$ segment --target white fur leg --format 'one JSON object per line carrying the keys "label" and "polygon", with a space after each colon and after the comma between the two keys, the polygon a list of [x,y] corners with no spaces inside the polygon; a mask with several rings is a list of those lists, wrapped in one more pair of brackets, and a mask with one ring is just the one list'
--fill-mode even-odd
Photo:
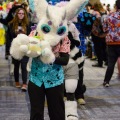
{"label": "white fur leg", "polygon": [[74,93],[77,87],[78,81],[77,79],[66,79],[65,82],[65,87],[67,94],[69,92],[70,93]]}
{"label": "white fur leg", "polygon": [[66,120],[78,120],[79,118],[78,119],[77,106],[77,102],[75,101],[66,101],[65,104],[65,110]]}
{"label": "white fur leg", "polygon": [[10,75],[13,75],[14,73],[14,64],[11,63],[10,66]]}

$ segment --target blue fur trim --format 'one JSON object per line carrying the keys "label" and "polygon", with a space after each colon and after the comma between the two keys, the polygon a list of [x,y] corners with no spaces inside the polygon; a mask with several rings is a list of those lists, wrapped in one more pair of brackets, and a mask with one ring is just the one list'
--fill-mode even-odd
{"label": "blue fur trim", "polygon": [[30,8],[34,13],[35,9],[34,0],[29,0],[29,6]]}
{"label": "blue fur trim", "polygon": [[79,12],[86,6],[86,3],[87,5],[89,0],[86,0],[79,8],[76,13],[76,15],[80,13]]}

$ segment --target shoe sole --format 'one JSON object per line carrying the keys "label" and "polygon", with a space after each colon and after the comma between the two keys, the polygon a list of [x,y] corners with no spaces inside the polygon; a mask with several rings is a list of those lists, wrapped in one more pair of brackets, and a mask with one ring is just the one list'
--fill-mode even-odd
{"label": "shoe sole", "polygon": [[26,89],[20,89],[24,92],[26,92],[28,90]]}
{"label": "shoe sole", "polygon": [[79,105],[85,105],[87,103],[85,101],[79,102],[81,101],[77,101]]}
{"label": "shoe sole", "polygon": [[80,105],[85,105],[87,103],[77,103]]}
{"label": "shoe sole", "polygon": [[26,93],[27,89],[26,87],[22,87],[21,89],[24,93],[25,91]]}
{"label": "shoe sole", "polygon": [[109,85],[105,85],[105,87],[109,87]]}

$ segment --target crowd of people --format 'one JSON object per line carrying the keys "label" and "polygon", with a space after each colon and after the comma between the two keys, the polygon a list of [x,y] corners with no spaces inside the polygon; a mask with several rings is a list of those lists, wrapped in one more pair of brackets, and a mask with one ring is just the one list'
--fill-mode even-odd
{"label": "crowd of people", "polygon": [[[84,94],[86,90],[86,86],[84,84],[84,61],[85,61],[84,57],[88,56],[92,60],[97,60],[97,63],[92,65],[94,67],[98,67],[102,68],[104,63],[107,67],[105,77],[103,81],[103,86],[108,87],[113,73],[116,62],[118,62],[118,72],[120,77],[120,0],[116,0],[115,7],[114,5],[114,10],[111,10],[109,3],[106,7],[106,4],[96,3],[92,5],[89,3],[85,6],[86,12],[95,17],[95,20],[93,21],[89,36],[84,37],[91,37],[90,41],[86,43],[87,52],[86,56],[83,55],[81,49],[78,50],[80,43],[79,35],[80,33],[74,23],[74,21],[70,21],[67,23],[68,27],[68,33],[67,38],[65,42],[59,43],[60,46],[56,46],[56,50],[59,49],[56,54],[59,55],[51,65],[45,64],[38,60],[38,58],[34,58],[32,62],[31,72],[29,74],[27,70],[27,65],[30,57],[25,56],[20,60],[18,60],[13,57],[12,56],[13,72],[15,83],[15,88],[21,88],[22,92],[26,92],[28,88],[28,90],[31,106],[31,113],[30,120],[37,120],[35,119],[44,120],[44,106],[45,96],[47,96],[48,107],[51,120],[65,120],[65,111],[63,97],[67,97],[70,101],[75,99],[80,105],[86,105]],[[15,2],[10,9],[5,18],[1,15],[0,19],[0,23],[6,26],[5,35],[5,60],[10,56],[10,50],[11,44],[14,38],[16,38],[18,34],[24,34],[29,35],[31,31],[35,28],[39,20],[36,15],[36,12],[32,11],[29,6],[28,2]],[[69,78],[73,80],[73,79],[77,80],[75,85],[76,90],[68,91],[65,88],[65,86],[69,88],[69,86],[65,85],[69,83],[63,81]],[[19,70],[21,64],[22,86],[20,83]],[[72,62],[75,61],[73,66],[74,68],[67,66],[69,63],[74,63]],[[47,71],[45,73],[43,68],[46,68]],[[78,59],[83,58],[82,62]],[[73,53],[74,49],[76,50],[73,56]],[[41,77],[42,81],[36,81],[40,79]],[[74,61],[71,62],[69,58],[70,58]],[[67,73],[70,68],[70,73]],[[28,80],[28,73],[29,75],[29,83]],[[54,104],[57,106],[53,106],[53,100]],[[55,73],[52,77],[51,74]],[[42,30],[48,30],[47,28]],[[42,66],[39,69],[38,66]],[[49,78],[50,81],[46,80]],[[47,24],[52,24],[51,22]],[[73,76],[73,71],[75,72]],[[54,80],[57,79],[57,82]],[[65,74],[65,78],[63,77]]]}
{"label": "crowd of people", "polygon": [[[91,65],[94,67],[103,67],[103,62],[106,66],[107,64],[107,69],[104,80],[103,84],[105,87],[109,87],[109,83],[111,78],[114,71],[114,67],[116,63],[117,60],[118,64],[117,62],[118,68],[118,72],[119,70],[119,46],[120,48],[119,43],[120,36],[119,33],[120,29],[119,24],[120,21],[119,16],[120,3],[119,0],[115,2],[115,4],[113,9],[110,9],[110,5],[105,6],[105,4],[95,4],[94,7],[94,11],[93,9],[91,10],[92,7],[89,3],[87,6],[88,9],[87,10],[92,14],[96,14],[96,19],[93,24],[92,29],[91,35],[92,37],[92,41],[94,45],[94,55],[96,55],[96,59],[92,59],[92,60],[96,60],[97,58],[97,64]],[[116,16],[118,17],[115,17]]]}

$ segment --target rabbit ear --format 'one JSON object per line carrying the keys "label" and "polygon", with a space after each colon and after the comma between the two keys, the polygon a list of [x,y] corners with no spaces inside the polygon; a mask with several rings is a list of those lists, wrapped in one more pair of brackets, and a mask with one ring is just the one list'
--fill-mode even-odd
{"label": "rabbit ear", "polygon": [[50,19],[49,8],[47,6],[46,12],[46,16],[49,20]]}
{"label": "rabbit ear", "polygon": [[65,7],[67,15],[66,13],[66,16],[67,20],[70,20],[76,16],[85,6],[88,2],[90,0],[70,0],[70,2],[68,2],[68,3]]}
{"label": "rabbit ear", "polygon": [[46,15],[46,11],[48,4],[46,0],[29,0],[29,5],[32,11],[36,12],[37,16],[39,20],[45,15]]}

